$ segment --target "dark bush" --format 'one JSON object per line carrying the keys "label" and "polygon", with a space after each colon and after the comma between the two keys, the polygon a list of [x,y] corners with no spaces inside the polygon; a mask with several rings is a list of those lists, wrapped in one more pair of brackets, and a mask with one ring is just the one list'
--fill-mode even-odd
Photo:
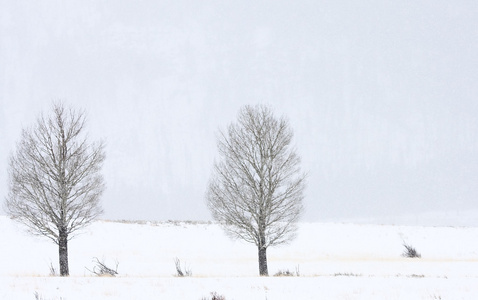
{"label": "dark bush", "polygon": [[415,248],[405,243],[403,245],[405,248],[405,252],[401,255],[408,258],[421,258],[421,254],[417,252]]}

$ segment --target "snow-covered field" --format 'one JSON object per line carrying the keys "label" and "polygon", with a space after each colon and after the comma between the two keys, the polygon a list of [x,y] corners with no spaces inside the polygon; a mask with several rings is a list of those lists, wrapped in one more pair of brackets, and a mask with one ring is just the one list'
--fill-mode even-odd
{"label": "snow-covered field", "polygon": [[[298,237],[292,244],[268,249],[269,273],[273,275],[280,270],[299,271],[301,277],[258,277],[256,246],[238,241],[232,241],[225,236],[219,226],[214,224],[168,223],[153,223],[137,224],[101,221],[96,222],[69,243],[70,278],[49,277],[51,261],[57,267],[57,247],[47,239],[30,236],[18,225],[6,217],[0,216],[1,237],[0,242],[0,299],[196,299],[211,298],[211,292],[216,292],[228,299],[413,299],[478,299],[478,228],[456,227],[434,227],[313,223],[301,223]],[[98,277],[87,270],[93,268],[95,256],[113,268],[117,260],[119,277]],[[413,246],[423,255],[421,259],[402,258],[404,241]],[[174,260],[176,256],[192,273],[192,277],[177,278]]]}

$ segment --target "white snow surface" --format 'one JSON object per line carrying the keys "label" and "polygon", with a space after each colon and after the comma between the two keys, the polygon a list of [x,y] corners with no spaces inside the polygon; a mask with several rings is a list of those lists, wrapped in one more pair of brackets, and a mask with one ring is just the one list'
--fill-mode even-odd
{"label": "white snow surface", "polygon": [[[297,238],[289,244],[268,249],[269,277],[258,277],[257,249],[254,245],[230,240],[217,224],[181,222],[144,223],[97,221],[69,242],[70,277],[65,278],[49,276],[50,263],[57,267],[58,253],[57,246],[47,239],[29,236],[23,227],[6,217],[0,216],[1,237],[0,242],[0,255],[3,259],[0,268],[0,299],[114,299],[210,299],[212,291],[228,299],[423,299],[478,299],[478,227],[439,227],[350,224],[342,223],[300,223]],[[86,269],[93,269],[95,256],[113,268],[117,260],[119,276],[115,277],[97,277]],[[404,242],[416,248],[423,258],[413,259],[402,257]],[[182,266],[191,270],[192,277],[177,278],[174,263],[176,257],[180,259]],[[300,277],[272,277],[279,270],[299,271]]]}

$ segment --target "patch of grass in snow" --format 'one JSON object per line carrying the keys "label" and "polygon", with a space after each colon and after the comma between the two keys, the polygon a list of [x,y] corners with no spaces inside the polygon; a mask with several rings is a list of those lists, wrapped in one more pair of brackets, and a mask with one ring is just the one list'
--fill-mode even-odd
{"label": "patch of grass in snow", "polygon": [[[36,291],[34,293],[35,300],[51,300],[46,298],[45,298]],[[63,298],[61,297],[59,298],[57,299],[59,300],[63,300]]]}
{"label": "patch of grass in snow", "polygon": [[[394,277],[399,277],[416,278],[425,278],[425,275],[423,274],[410,274],[406,275],[398,274]],[[448,278],[444,277],[442,277],[446,279]],[[437,277],[435,278],[439,278],[441,277]]]}
{"label": "patch of grass in snow", "polygon": [[423,278],[426,276],[422,274],[412,274],[406,277],[413,278]]}
{"label": "patch of grass in snow", "polygon": [[280,270],[273,275],[276,277],[291,277],[295,276],[299,277],[300,275],[300,271],[299,266],[297,266],[295,272],[293,272],[288,269]]}
{"label": "patch of grass in snow", "polygon": [[115,223],[127,224],[146,225],[154,225],[152,226],[165,225],[182,226],[185,225],[210,225],[214,223],[211,221],[189,220],[177,220],[157,221],[135,220],[100,220],[104,222]]}
{"label": "patch of grass in snow", "polygon": [[340,276],[355,277],[359,277],[363,276],[362,274],[350,273],[335,273],[334,275],[335,277]]}

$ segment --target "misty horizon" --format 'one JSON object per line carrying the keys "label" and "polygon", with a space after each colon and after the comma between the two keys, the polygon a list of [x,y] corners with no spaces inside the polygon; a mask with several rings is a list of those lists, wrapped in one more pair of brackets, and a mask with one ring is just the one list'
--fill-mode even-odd
{"label": "misty horizon", "polygon": [[292,3],[277,1],[236,1],[225,3],[198,3],[190,0],[129,2],[61,1],[22,3],[7,0],[2,2],[0,12],[0,196],[6,197],[8,159],[20,137],[22,128],[33,125],[41,112],[48,113],[54,100],[63,99],[66,104],[87,111],[87,129],[91,141],[106,140],[106,158],[103,170],[107,188],[102,198],[105,219],[156,220],[212,220],[205,203],[205,192],[214,161],[217,157],[216,134],[236,119],[242,105],[267,104],[280,116],[287,117],[294,133],[293,143],[302,159],[301,168],[309,173],[303,221],[379,220],[383,222],[414,222],[414,218],[433,213],[468,218],[469,212],[478,212],[478,141],[477,137],[478,119],[478,36],[476,32],[478,7],[469,1],[396,3],[339,1],[331,3],[302,1]]}

